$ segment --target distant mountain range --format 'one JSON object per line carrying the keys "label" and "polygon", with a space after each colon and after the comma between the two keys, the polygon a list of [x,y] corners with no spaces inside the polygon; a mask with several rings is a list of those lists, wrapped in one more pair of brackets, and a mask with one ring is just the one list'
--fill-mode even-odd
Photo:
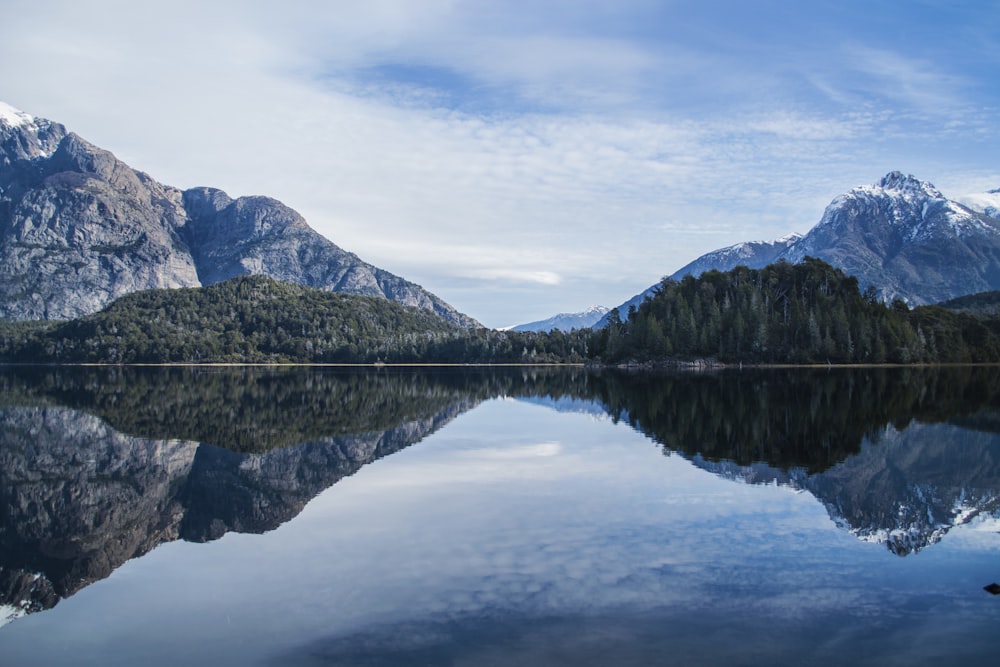
{"label": "distant mountain range", "polygon": [[[276,200],[261,196],[232,198],[220,190],[204,187],[182,191],[158,182],[54,122],[34,117],[0,102],[0,319],[65,320],[96,312],[120,296],[145,289],[206,286],[241,275],[259,274],[324,290],[379,297],[431,311],[451,323],[470,328],[482,326],[418,285],[363,261],[315,232],[298,213]],[[911,305],[935,303],[978,292],[1000,289],[1000,188],[959,201],[948,199],[930,183],[893,171],[874,184],[855,188],[831,201],[818,224],[803,236],[794,234],[769,242],[746,242],[707,253],[670,275],[674,279],[744,265],[757,269],[779,260],[795,263],[810,255],[858,277],[862,288],[872,286],[883,300],[901,299]],[[568,330],[606,324],[606,314],[597,307],[512,327],[517,331]],[[656,284],[617,307],[623,317],[657,288]]]}
{"label": "distant mountain range", "polygon": [[466,327],[482,326],[421,287],[359,259],[314,231],[298,213],[275,199],[254,196],[234,199],[220,190],[204,187],[182,191],[158,182],[54,122],[34,117],[0,102],[0,318],[25,320],[74,318],[97,311],[121,295],[145,289],[204,286],[242,275],[259,274],[324,290],[380,297],[433,312],[448,321]]}
{"label": "distant mountain range", "polygon": [[568,332],[574,329],[581,329],[591,327],[603,318],[610,309],[606,307],[595,305],[581,312],[575,313],[562,313],[546,319],[519,325],[509,328],[514,331],[533,332],[545,332],[556,330]]}
{"label": "distant mountain range", "polygon": [[[857,278],[862,288],[873,286],[884,301],[900,299],[911,305],[930,304],[973,293],[1000,289],[1000,189],[967,198],[964,203],[949,199],[929,183],[894,170],[873,185],[857,187],[830,202],[819,223],[803,236],[793,234],[771,242],[744,242],[705,254],[669,276],[676,281],[687,275],[699,276],[709,270],[727,271],[740,265],[758,269],[781,259],[795,264],[807,256],[819,258]],[[624,319],[631,305],[637,306],[659,286],[654,285],[617,307]],[[607,324],[604,318],[596,326]]]}

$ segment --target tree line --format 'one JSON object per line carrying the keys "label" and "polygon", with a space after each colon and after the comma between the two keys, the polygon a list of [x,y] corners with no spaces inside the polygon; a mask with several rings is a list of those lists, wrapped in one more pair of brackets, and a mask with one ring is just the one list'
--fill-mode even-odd
{"label": "tree line", "polygon": [[0,362],[133,364],[138,363],[537,363],[584,360],[586,339],[582,334],[511,332],[482,329],[466,330],[426,310],[404,306],[382,298],[333,293],[261,276],[244,276],[207,287],[144,291],[124,296],[93,315],[62,323],[0,322]]}
{"label": "tree line", "polygon": [[610,364],[628,361],[664,361],[703,358],[728,363],[782,363],[803,364],[960,363],[1000,361],[1000,321],[930,306],[911,308],[899,300],[887,305],[878,300],[873,286],[862,292],[856,279],[818,259],[808,258],[795,265],[782,261],[759,270],[740,266],[728,272],[709,271],[696,278],[688,276],[679,281],[664,278],[652,296],[624,317],[613,311],[607,327],[591,334],[588,349],[590,356]]}
{"label": "tree line", "polygon": [[496,364],[571,363],[619,364],[630,362],[668,364],[704,358],[726,364],[965,363],[1000,362],[1000,318],[955,311],[936,306],[910,308],[901,301],[883,304],[872,287],[860,291],[857,279],[817,259],[807,258],[800,264],[780,262],[761,269],[739,267],[727,272],[713,271],[680,280],[664,279],[651,297],[622,316],[616,309],[610,313],[607,326],[598,330],[523,332],[460,328],[425,310],[407,307],[385,299],[327,292],[262,276],[245,276],[207,287],[148,291],[123,296],[99,313],[67,322],[0,322],[0,363],[295,363],[368,364],[377,363]]}

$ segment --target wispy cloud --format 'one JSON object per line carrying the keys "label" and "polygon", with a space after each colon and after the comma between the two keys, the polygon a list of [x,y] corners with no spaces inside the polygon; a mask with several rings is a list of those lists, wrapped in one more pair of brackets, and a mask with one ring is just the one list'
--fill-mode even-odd
{"label": "wispy cloud", "polygon": [[848,49],[847,54],[854,68],[861,75],[856,83],[863,87],[865,96],[882,100],[885,106],[911,108],[937,115],[949,115],[969,104],[960,90],[967,85],[960,73],[942,70],[938,64],[926,59],[904,55],[893,51],[860,45],[855,45]]}
{"label": "wispy cloud", "polygon": [[[146,8],[123,2],[13,1],[0,48],[0,98],[31,113],[58,120],[153,176],[180,187],[215,185],[235,194],[269,194],[300,210],[315,227],[344,248],[436,291],[460,308],[497,327],[600,303],[614,305],[706,251],[746,239],[767,239],[810,228],[833,196],[898,168],[938,182],[958,171],[979,180],[995,173],[999,95],[980,69],[957,68],[937,49],[932,60],[909,42],[887,39],[877,28],[890,18],[866,7],[871,31],[843,9],[788,10],[776,26],[739,5],[723,2],[704,7],[677,3],[497,3],[484,0],[380,1],[367,3],[177,3],[150,22]],[[982,58],[999,57],[980,44]]]}

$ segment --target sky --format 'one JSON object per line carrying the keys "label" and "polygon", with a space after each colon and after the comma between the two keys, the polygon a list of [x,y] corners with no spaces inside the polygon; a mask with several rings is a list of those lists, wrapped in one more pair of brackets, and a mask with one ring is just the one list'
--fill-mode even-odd
{"label": "sky", "polygon": [[299,211],[316,231],[365,260],[423,286],[489,327],[503,327],[599,305],[616,306],[706,252],[743,241],[768,240],[811,229],[833,197],[897,169],[931,182],[953,199],[1000,187],[1000,2],[945,0],[756,0],[430,0],[175,2],[1,0],[0,100],[35,116],[52,119],[164,183],[181,188],[209,185],[235,195],[269,195]]}

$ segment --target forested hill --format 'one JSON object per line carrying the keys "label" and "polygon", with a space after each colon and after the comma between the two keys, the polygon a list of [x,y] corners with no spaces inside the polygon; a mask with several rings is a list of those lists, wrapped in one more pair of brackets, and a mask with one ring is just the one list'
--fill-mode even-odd
{"label": "forested hill", "polygon": [[1000,361],[1000,322],[933,306],[910,309],[900,300],[888,306],[879,301],[873,288],[861,293],[857,280],[821,261],[810,257],[795,265],[782,261],[759,270],[739,267],[727,272],[709,271],[697,279],[689,276],[680,281],[664,279],[653,296],[629,312],[625,318],[612,316],[608,328],[592,333],[588,354],[607,363],[626,361],[660,361],[707,358],[727,363],[951,363]]}
{"label": "forested hill", "polygon": [[206,287],[152,290],[125,295],[98,313],[64,323],[0,322],[0,362],[91,363],[197,363],[220,362],[243,363],[390,363],[421,362],[445,363],[582,361],[583,335],[574,337],[465,329],[421,308],[408,307],[380,298],[328,292],[262,276],[245,276]]}
{"label": "forested hill", "polygon": [[760,269],[741,267],[726,272],[710,271],[698,278],[664,279],[654,295],[622,317],[613,310],[608,327],[595,331],[533,333],[461,328],[427,311],[378,298],[327,292],[262,276],[241,277],[207,287],[143,291],[127,295],[96,314],[63,323],[0,322],[0,362],[57,363],[523,363],[592,361],[609,364],[635,361],[661,363],[707,359],[729,364],[955,363],[1000,362],[1000,320],[929,306],[910,309],[901,300],[885,306],[872,288],[862,294],[855,279],[819,260],[808,258],[798,265],[782,262]]}

